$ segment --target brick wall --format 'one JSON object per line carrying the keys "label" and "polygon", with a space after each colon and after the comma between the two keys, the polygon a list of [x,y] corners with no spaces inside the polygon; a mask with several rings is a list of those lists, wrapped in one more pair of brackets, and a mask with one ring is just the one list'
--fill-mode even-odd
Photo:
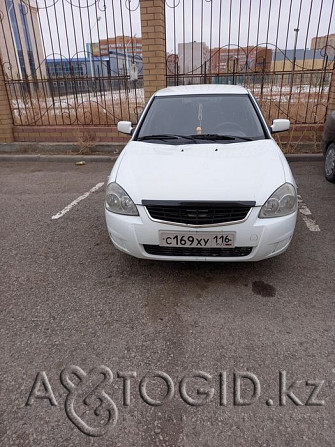
{"label": "brick wall", "polygon": [[5,143],[14,141],[13,128],[13,121],[11,111],[10,104],[5,84],[1,57],[0,59],[0,141]]}
{"label": "brick wall", "polygon": [[165,0],[140,0],[141,16],[142,43],[143,65],[143,73],[145,97],[146,102],[154,92],[166,86],[166,59],[165,36]]}
{"label": "brick wall", "polygon": [[[83,146],[93,146],[97,143],[126,143],[130,137],[126,135],[118,133],[116,126],[106,127],[100,126],[86,126],[88,127],[70,125],[68,126],[14,126],[14,138],[16,142],[39,143],[77,143]],[[295,152],[299,153],[304,152],[320,152],[320,141],[323,128],[323,125],[300,125],[292,125],[290,131],[276,134],[275,138],[280,145],[284,152]]]}
{"label": "brick wall", "polygon": [[14,139],[18,142],[49,142],[54,143],[68,142],[90,144],[105,142],[117,142],[124,143],[128,141],[130,137],[124,134],[120,134],[117,130],[116,126],[105,127],[103,126],[89,126],[85,127],[81,126],[70,125],[66,126],[14,126]]}
{"label": "brick wall", "polygon": [[290,131],[274,134],[275,139],[285,153],[316,153],[321,152],[320,142],[324,125],[317,124],[313,125],[309,124],[299,124],[295,125],[291,125]]}

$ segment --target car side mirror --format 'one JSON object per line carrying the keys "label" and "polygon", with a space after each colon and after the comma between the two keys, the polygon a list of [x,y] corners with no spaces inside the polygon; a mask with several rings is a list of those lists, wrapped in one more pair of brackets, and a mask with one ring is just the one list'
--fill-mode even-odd
{"label": "car side mirror", "polygon": [[289,130],[290,126],[290,121],[287,119],[275,119],[270,127],[271,134],[272,133],[281,132]]}
{"label": "car side mirror", "polygon": [[118,132],[124,133],[127,134],[132,134],[133,129],[132,127],[132,123],[129,121],[119,121],[117,125],[117,128]]}

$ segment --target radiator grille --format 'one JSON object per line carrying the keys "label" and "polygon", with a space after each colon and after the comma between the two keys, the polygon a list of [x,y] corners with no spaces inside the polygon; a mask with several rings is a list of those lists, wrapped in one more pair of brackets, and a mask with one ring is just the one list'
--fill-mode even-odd
{"label": "radiator grille", "polygon": [[166,201],[162,202],[148,201],[145,200],[141,203],[146,207],[148,212],[152,219],[180,224],[199,225],[204,225],[222,224],[244,220],[248,214],[250,210],[255,204],[255,202],[172,202]]}
{"label": "radiator grille", "polygon": [[247,256],[252,252],[252,247],[246,247],[224,248],[203,248],[181,247],[164,247],[156,245],[144,245],[144,248],[147,253],[152,255],[171,256],[183,256],[206,257],[242,257]]}

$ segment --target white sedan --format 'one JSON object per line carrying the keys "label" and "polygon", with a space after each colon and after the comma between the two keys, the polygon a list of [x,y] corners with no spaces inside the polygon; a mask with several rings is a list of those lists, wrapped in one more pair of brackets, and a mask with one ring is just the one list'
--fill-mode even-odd
{"label": "white sedan", "polygon": [[289,121],[284,119],[274,120],[272,126],[268,127],[257,103],[249,91],[242,87],[221,85],[194,85],[173,87],[160,90],[149,101],[136,127],[124,120],[118,123],[118,131],[133,135],[115,163],[107,184],[105,202],[105,216],[109,235],[116,248],[134,257],[161,260],[200,261],[257,261],[275,256],[285,252],[291,241],[295,228],[297,213],[297,187],[285,157],[270,134],[289,129]]}

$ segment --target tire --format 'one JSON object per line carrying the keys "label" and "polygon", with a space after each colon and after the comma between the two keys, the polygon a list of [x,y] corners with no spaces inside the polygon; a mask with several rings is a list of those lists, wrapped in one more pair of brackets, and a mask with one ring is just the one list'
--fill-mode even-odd
{"label": "tire", "polygon": [[328,147],[325,155],[325,159],[324,170],[326,179],[330,182],[335,183],[335,143],[331,143]]}

